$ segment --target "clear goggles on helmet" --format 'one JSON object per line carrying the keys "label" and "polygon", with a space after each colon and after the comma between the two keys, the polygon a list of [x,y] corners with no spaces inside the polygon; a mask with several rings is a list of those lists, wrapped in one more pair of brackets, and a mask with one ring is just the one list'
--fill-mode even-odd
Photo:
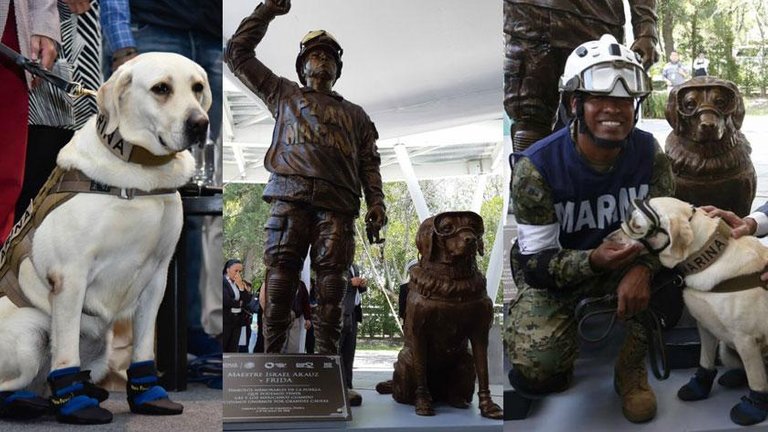
{"label": "clear goggles on helmet", "polygon": [[634,64],[622,61],[613,61],[593,65],[581,72],[578,77],[580,82],[577,90],[583,91],[592,94],[611,95],[618,84],[621,80],[628,97],[639,97],[644,96],[651,92],[651,83],[648,76],[642,68]]}

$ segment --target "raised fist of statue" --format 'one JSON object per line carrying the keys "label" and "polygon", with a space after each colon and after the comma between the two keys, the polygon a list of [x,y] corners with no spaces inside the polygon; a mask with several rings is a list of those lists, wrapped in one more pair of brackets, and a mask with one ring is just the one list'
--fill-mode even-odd
{"label": "raised fist of statue", "polygon": [[642,58],[642,65],[646,71],[659,60],[659,55],[656,49],[656,42],[652,37],[642,36],[635,40],[631,47],[631,50],[638,53]]}
{"label": "raised fist of statue", "polygon": [[374,244],[384,243],[384,239],[380,237],[380,231],[383,226],[386,225],[388,220],[383,206],[375,205],[370,208],[366,214],[365,218],[366,226],[366,233],[369,243]]}
{"label": "raised fist of statue", "polygon": [[275,15],[282,15],[286,14],[290,11],[291,5],[290,0],[265,0],[265,4],[273,11]]}

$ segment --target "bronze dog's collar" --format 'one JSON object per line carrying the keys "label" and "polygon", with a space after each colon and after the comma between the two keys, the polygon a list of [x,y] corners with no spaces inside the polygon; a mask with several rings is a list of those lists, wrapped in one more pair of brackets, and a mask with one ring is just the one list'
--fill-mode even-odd
{"label": "bronze dog's collar", "polygon": [[716,230],[702,247],[684,261],[675,267],[686,276],[700,272],[706,269],[718,259],[726,248],[731,237],[731,228],[721,219],[720,219]]}
{"label": "bronze dog's collar", "polygon": [[421,265],[417,265],[412,268],[410,273],[411,277],[409,284],[409,289],[429,299],[455,303],[477,300],[487,297],[485,279],[474,266],[470,271],[457,272],[455,268],[447,265],[431,263],[429,269],[425,269]]}
{"label": "bronze dog's collar", "polygon": [[101,142],[116,156],[124,161],[134,163],[145,166],[158,166],[166,164],[173,160],[176,154],[175,152],[167,155],[159,156],[153,154],[143,147],[133,144],[123,139],[118,129],[109,134],[105,133],[105,128],[108,121],[106,115],[100,113],[97,118],[96,128]]}

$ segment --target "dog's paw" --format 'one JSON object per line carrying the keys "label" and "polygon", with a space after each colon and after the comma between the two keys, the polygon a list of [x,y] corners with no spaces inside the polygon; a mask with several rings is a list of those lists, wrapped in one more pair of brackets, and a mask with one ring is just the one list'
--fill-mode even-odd
{"label": "dog's paw", "polygon": [[80,371],[80,367],[70,367],[51,371],[48,377],[48,382],[52,391],[51,401],[57,420],[62,423],[73,424],[101,424],[110,423],[113,417],[111,412],[99,406],[99,400],[91,397],[86,389],[92,387],[85,384],[90,383],[90,371]]}
{"label": "dog's paw", "polygon": [[722,386],[728,388],[740,388],[744,387],[748,384],[747,379],[746,372],[742,369],[730,369],[723,374],[718,380],[718,383]]}
{"label": "dog's paw", "polygon": [[432,406],[431,397],[417,394],[415,402],[415,411],[417,415],[424,416],[434,416],[435,412]]}
{"label": "dog's paw", "polygon": [[0,418],[4,419],[23,420],[30,420],[41,416],[45,414],[49,411],[51,406],[49,401],[33,393],[24,391],[5,391],[0,393]]}
{"label": "dog's paw", "polygon": [[132,363],[127,371],[128,378],[127,387],[127,393],[128,401],[131,412],[139,414],[150,415],[177,415],[183,413],[183,406],[170,400],[164,388],[158,385],[157,373],[154,361],[148,361]]}
{"label": "dog's paw", "polygon": [[749,395],[741,398],[741,402],[733,407],[730,413],[731,420],[735,423],[744,426],[756,424],[765,420],[768,416],[768,393],[752,391],[750,390]]}
{"label": "dog's paw", "polygon": [[375,387],[376,391],[380,394],[392,394],[394,385],[393,384],[393,380],[387,380],[389,381],[385,381],[377,383]]}
{"label": "dog's paw", "polygon": [[699,367],[695,374],[688,383],[679,389],[678,394],[678,398],[684,401],[696,401],[708,398],[711,391],[714,379],[717,374],[717,369],[710,370]]}
{"label": "dog's paw", "polygon": [[500,406],[492,401],[489,396],[489,398],[480,401],[480,411],[482,416],[487,418],[494,419],[503,419],[503,411]]}

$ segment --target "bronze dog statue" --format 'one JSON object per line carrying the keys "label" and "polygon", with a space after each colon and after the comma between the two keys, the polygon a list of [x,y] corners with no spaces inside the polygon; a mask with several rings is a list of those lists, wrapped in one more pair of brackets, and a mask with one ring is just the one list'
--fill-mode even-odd
{"label": "bronze dog statue", "polygon": [[[391,393],[397,402],[414,405],[417,415],[434,416],[433,401],[445,402],[454,407],[468,408],[472,400],[476,375],[479,381],[478,398],[482,416],[500,420],[504,412],[491,399],[489,387],[487,350],[489,332],[493,318],[493,304],[486,292],[486,279],[477,269],[476,254],[483,254],[483,219],[475,213],[463,211],[441,213],[424,221],[419,227],[416,243],[420,256],[419,263],[411,269],[406,308],[404,348],[399,352],[392,380],[377,384],[379,393]],[[470,353],[468,343],[473,347]]]}
{"label": "bronze dog statue", "polygon": [[756,191],[756,173],[750,158],[751,146],[740,130],[745,114],[744,102],[736,85],[732,82],[708,76],[694,78],[674,88],[669,95],[665,115],[673,130],[668,136],[666,142],[666,152],[671,161],[676,183],[675,197],[698,206],[710,204],[720,208],[730,210],[743,217],[749,214]]}

